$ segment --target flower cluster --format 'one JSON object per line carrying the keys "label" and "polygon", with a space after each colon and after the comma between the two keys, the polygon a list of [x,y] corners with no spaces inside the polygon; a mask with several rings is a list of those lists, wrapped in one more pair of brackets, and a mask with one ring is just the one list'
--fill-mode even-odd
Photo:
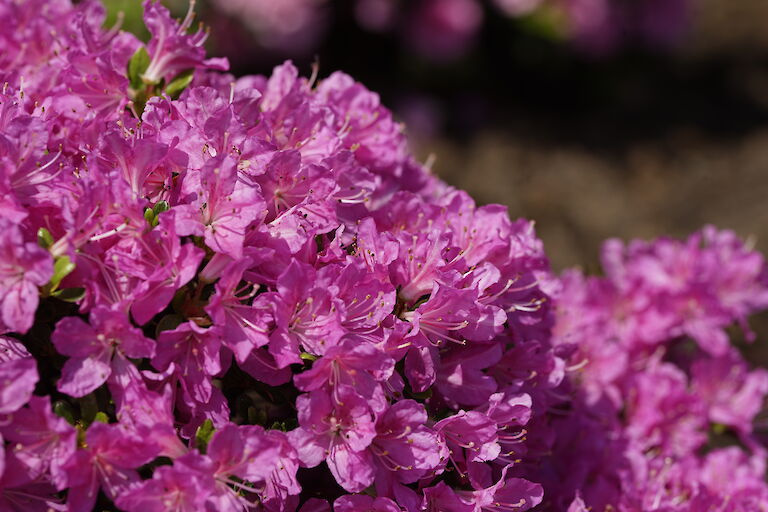
{"label": "flower cluster", "polygon": [[766,456],[765,440],[754,428],[768,390],[768,370],[750,369],[740,352],[730,342],[725,328],[735,323],[743,326],[745,342],[754,338],[745,321],[749,314],[768,308],[768,275],[762,255],[747,248],[733,233],[708,226],[683,241],[660,239],[652,243],[635,241],[627,246],[616,240],[605,242],[602,253],[604,277],[584,277],[578,270],[565,273],[558,294],[558,321],[553,333],[553,344],[573,350],[571,364],[579,368],[571,382],[571,411],[552,425],[559,435],[552,456],[553,470],[562,477],[558,490],[561,507],[577,492],[594,509],[689,511],[734,511],[763,510],[768,504],[768,487],[765,482]]}
{"label": "flower cluster", "polygon": [[146,0],[143,15],[152,37],[146,45],[124,31],[101,29],[105,13],[98,3],[40,0],[0,2],[0,189],[0,306],[0,510],[259,511],[491,512],[536,510],[675,510],[750,510],[768,503],[764,449],[752,425],[768,387],[768,374],[750,369],[728,340],[725,327],[768,305],[768,286],[763,259],[729,233],[707,229],[687,242],[606,246],[607,278],[589,280],[574,272],[556,279],[529,221],[510,221],[503,206],[476,206],[467,194],[443,184],[409,154],[403,131],[373,93],[343,73],[305,80],[289,62],[270,75],[235,78],[222,72],[227,61],[205,58],[205,31],[190,31],[192,15],[177,23],[160,4]]}

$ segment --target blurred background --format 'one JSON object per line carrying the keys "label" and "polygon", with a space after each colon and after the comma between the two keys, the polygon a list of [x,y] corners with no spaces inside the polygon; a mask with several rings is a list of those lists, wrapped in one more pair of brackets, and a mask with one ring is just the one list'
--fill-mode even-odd
{"label": "blurred background", "polygon": [[[578,265],[595,272],[600,242],[609,237],[684,236],[708,222],[754,239],[758,248],[768,254],[768,210],[764,201],[768,179],[768,0],[197,0],[198,18],[211,29],[209,54],[228,56],[235,74],[269,73],[273,66],[290,57],[308,77],[317,61],[321,78],[340,68],[376,91],[406,126],[414,153],[423,161],[434,157],[433,171],[451,184],[468,190],[480,204],[495,202],[508,205],[511,215],[534,219],[555,269]],[[105,0],[112,21],[124,11],[123,27],[142,35],[140,0]],[[187,11],[188,1],[162,0],[180,17]]]}

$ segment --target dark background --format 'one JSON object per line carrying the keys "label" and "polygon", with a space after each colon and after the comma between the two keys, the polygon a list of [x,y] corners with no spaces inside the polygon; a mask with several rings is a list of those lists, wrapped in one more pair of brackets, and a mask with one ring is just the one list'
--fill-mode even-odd
{"label": "dark background", "polygon": [[[314,43],[301,50],[266,49],[238,20],[215,9],[209,1],[196,4],[201,19],[211,26],[210,53],[230,56],[235,74],[268,73],[275,64],[290,56],[308,77],[316,60],[322,77],[337,69],[345,70],[380,95],[405,123],[414,151],[422,161],[434,154],[434,171],[449,183],[468,190],[479,203],[502,203],[509,207],[511,216],[533,218],[556,270],[577,264],[595,272],[600,242],[609,237],[684,236],[706,223],[733,229],[768,253],[768,214],[764,200],[768,179],[768,7],[766,0],[690,0],[687,26],[680,31],[679,45],[649,48],[634,41],[599,55],[579,50],[564,37],[531,28],[528,20],[514,20],[500,14],[489,1],[481,1],[485,21],[464,55],[449,60],[420,56],[409,44],[403,29],[395,28],[383,33],[368,32],[355,21],[353,0],[321,1],[320,34]],[[126,27],[136,29],[140,6],[137,0],[106,0],[111,12],[121,9],[127,13]],[[398,3],[404,17],[419,5],[419,0]],[[187,6],[170,4],[181,16]]]}

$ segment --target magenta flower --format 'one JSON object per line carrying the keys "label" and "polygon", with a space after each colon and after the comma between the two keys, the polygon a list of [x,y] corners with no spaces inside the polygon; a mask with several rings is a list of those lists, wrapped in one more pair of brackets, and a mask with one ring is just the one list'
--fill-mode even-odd
{"label": "magenta flower", "polygon": [[413,483],[431,472],[438,472],[448,459],[448,450],[442,438],[433,430],[426,426],[426,412],[422,406],[413,400],[401,400],[392,405],[381,417],[376,424],[377,435],[369,448],[376,466],[376,487],[381,494],[388,495],[401,483]]}
{"label": "magenta flower", "polygon": [[390,499],[385,497],[379,497],[375,498],[367,495],[349,495],[341,497],[334,502],[334,512],[401,512],[402,509],[394,502]]}
{"label": "magenta flower", "polygon": [[477,462],[492,461],[499,456],[501,448],[498,442],[498,429],[496,423],[486,415],[477,411],[462,411],[455,415],[444,419],[434,425],[433,429],[444,437],[451,455],[451,459],[459,470],[466,469],[466,462]]}
{"label": "magenta flower", "polygon": [[498,481],[493,485],[485,489],[475,491],[472,495],[476,512],[493,512],[501,510],[516,511],[523,511],[531,509],[541,503],[543,496],[542,486],[520,478],[506,477],[509,466],[505,466]]}
{"label": "magenta flower", "polygon": [[264,210],[264,203],[257,189],[246,185],[237,179],[237,162],[230,158],[217,157],[209,160],[200,172],[198,194],[192,203],[176,206],[176,232],[180,235],[191,235],[204,236],[206,244],[215,251],[226,254],[236,259],[241,258],[246,230],[251,223],[259,218]]}
{"label": "magenta flower", "polygon": [[0,229],[4,234],[0,243],[0,296],[0,329],[4,332],[12,331],[24,333],[32,326],[39,299],[38,287],[46,284],[53,274],[53,262],[50,255],[33,242],[26,242],[19,226],[4,218],[0,218]]}
{"label": "magenta flower", "polygon": [[9,337],[0,336],[0,382],[4,383],[0,387],[0,415],[10,414],[24,406],[30,399],[39,378],[36,362],[23,345]]}
{"label": "magenta flower", "polygon": [[164,512],[170,510],[177,512],[196,512],[205,509],[205,503],[214,492],[214,482],[211,476],[212,463],[199,454],[194,452],[175,460],[173,466],[161,466],[154,471],[152,479],[146,480],[122,494],[117,499],[116,504],[129,512]]}
{"label": "magenta flower", "polygon": [[167,9],[158,2],[153,0],[145,0],[143,4],[144,10],[144,20],[152,36],[148,48],[148,52],[151,57],[149,65],[142,75],[142,79],[147,83],[153,84],[157,83],[162,79],[171,80],[179,73],[191,68],[205,68],[221,70],[229,69],[227,59],[218,58],[205,60],[205,52],[203,45],[207,37],[207,33],[201,29],[188,36],[187,31],[191,26],[194,14],[192,9],[194,4],[190,4],[190,8],[184,20],[180,23],[172,19]]}
{"label": "magenta flower", "polygon": [[325,388],[329,391],[335,403],[341,405],[344,401],[341,396],[342,392],[351,392],[370,401],[370,406],[377,411],[381,410],[380,404],[383,399],[378,382],[386,381],[391,375],[394,369],[394,361],[377,347],[370,343],[361,343],[357,344],[350,340],[345,340],[339,345],[328,350],[325,355],[315,362],[312,368],[294,376],[294,382],[297,388],[303,391],[311,391]]}
{"label": "magenta flower", "polygon": [[427,512],[474,512],[477,508],[460,498],[452,488],[447,485],[443,480],[436,485],[424,489],[424,496],[421,504],[421,509]]}
{"label": "magenta flower", "polygon": [[192,243],[181,244],[175,230],[175,210],[161,214],[158,226],[144,235],[141,239],[135,241],[142,249],[136,259],[123,257],[120,264],[127,266],[131,263],[136,263],[137,273],[142,279],[134,293],[135,297],[131,305],[131,315],[138,324],[143,325],[169,305],[175,293],[193,278],[203,257],[203,251]]}
{"label": "magenta flower", "polygon": [[90,325],[76,317],[67,317],[59,321],[51,338],[58,352],[69,357],[62,370],[62,376],[57,385],[60,391],[76,397],[85,396],[106,382],[113,370],[113,358],[134,358],[153,357],[155,352],[155,343],[143,335],[139,329],[134,328],[124,314],[102,306],[98,306],[91,311],[89,318]]}
{"label": "magenta flower", "polygon": [[[267,76],[234,77],[214,72],[225,63],[205,58],[203,30],[191,33],[192,15],[177,23],[158,2],[143,3],[151,39],[146,45],[118,28],[104,29],[105,10],[93,2],[0,0],[0,218],[0,335],[0,377],[0,510],[90,510],[97,506],[132,511],[196,511],[331,512],[413,512],[586,511],[724,512],[761,510],[768,503],[767,456],[761,422],[768,381],[764,368],[753,368],[729,338],[736,323],[750,342],[749,316],[768,308],[768,274],[764,258],[730,232],[706,227],[685,240],[607,241],[602,252],[604,276],[591,278],[575,270],[555,277],[530,220],[511,221],[501,205],[478,206],[467,194],[444,183],[411,155],[402,129],[375,94],[340,72],[320,81],[303,78],[289,61]],[[419,35],[441,32],[443,50],[459,49],[471,39],[478,0],[424,0],[414,7]],[[665,32],[646,19],[652,0],[633,6],[581,1],[587,12],[607,14],[594,27],[611,41],[622,29]],[[518,2],[517,12],[535,7]]]}
{"label": "magenta flower", "polygon": [[241,426],[229,425],[216,432],[207,448],[207,454],[217,466],[214,473],[215,477],[224,480],[231,475],[250,482],[260,482],[266,480],[277,467],[276,461],[279,453],[279,444],[270,439],[266,434],[263,429],[257,426]]}
{"label": "magenta flower", "polygon": [[238,363],[244,363],[255,348],[261,347],[269,343],[268,332],[268,326],[264,321],[264,316],[259,309],[251,306],[248,302],[259,290],[258,285],[247,283],[241,287],[243,273],[251,264],[250,258],[234,261],[222,270],[222,276],[215,286],[216,292],[212,297],[205,309],[215,324],[222,328],[224,344],[234,353]]}
{"label": "magenta flower", "polygon": [[87,512],[93,510],[100,488],[113,500],[140,482],[140,477],[135,469],[147,463],[158,455],[159,449],[152,441],[128,433],[117,424],[109,425],[96,422],[91,425],[86,434],[86,449],[78,449],[66,465],[68,492],[68,510],[75,512]]}
{"label": "magenta flower", "polygon": [[0,470],[4,464],[5,472],[0,473],[0,509],[11,511],[47,512],[51,510],[61,509],[63,505],[61,500],[57,495],[56,489],[53,485],[27,466],[14,455],[13,451],[9,447],[4,455],[4,463],[0,465]]}
{"label": "magenta flower", "polygon": [[152,365],[162,372],[172,367],[172,371],[179,379],[186,392],[197,401],[204,403],[210,401],[212,394],[212,386],[210,377],[219,373],[222,369],[222,363],[220,353],[222,342],[220,332],[216,327],[205,329],[191,321],[182,324],[174,330],[164,331],[158,336],[156,352],[152,359]]}
{"label": "magenta flower", "polygon": [[739,355],[732,353],[724,357],[708,359],[700,359],[693,363],[691,370],[692,378],[692,387],[697,396],[701,397],[707,406],[710,421],[731,427],[741,432],[751,433],[754,418],[762,409],[764,400],[768,392],[768,372],[762,367],[749,372],[746,364]]}
{"label": "magenta flower", "polygon": [[277,292],[260,295],[257,306],[270,310],[276,327],[270,335],[269,349],[279,368],[300,362],[300,349],[320,356],[334,346],[343,334],[339,321],[339,314],[331,293],[332,289],[322,288],[316,284],[316,274],[314,269],[309,265],[293,260],[277,280]]}
{"label": "magenta flower", "polygon": [[27,406],[13,413],[12,422],[0,428],[4,438],[14,444],[12,449],[15,457],[26,466],[28,472],[35,478],[44,475],[50,475],[50,480],[57,489],[64,489],[68,478],[65,464],[76,451],[76,430],[64,420],[53,414],[49,397],[32,396]]}
{"label": "magenta flower", "polygon": [[502,348],[496,343],[486,346],[481,345],[462,349],[448,350],[441,359],[436,377],[435,388],[439,391],[446,402],[453,404],[461,404],[467,406],[476,406],[487,402],[489,398],[497,389],[497,383],[492,376],[486,374],[483,370],[496,364],[501,358]]}
{"label": "magenta flower", "polygon": [[373,483],[374,474],[370,455],[365,451],[376,436],[375,418],[366,401],[353,392],[351,388],[344,387],[339,390],[338,396],[341,402],[334,403],[324,391],[314,391],[297,399],[300,427],[289,434],[303,464],[309,467],[314,467],[325,459],[336,481],[349,492],[359,492]]}

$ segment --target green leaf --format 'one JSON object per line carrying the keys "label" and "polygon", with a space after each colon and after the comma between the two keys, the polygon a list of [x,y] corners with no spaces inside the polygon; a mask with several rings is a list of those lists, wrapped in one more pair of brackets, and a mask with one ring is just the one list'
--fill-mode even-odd
{"label": "green leaf", "polygon": [[318,359],[318,356],[316,356],[310,353],[306,352],[301,352],[300,357],[301,359],[307,361],[314,361]]}
{"label": "green leaf", "polygon": [[411,396],[416,399],[419,400],[426,400],[432,397],[432,390],[430,389],[425,390],[427,391],[421,392],[411,392]]}
{"label": "green leaf", "polygon": [[177,99],[178,97],[191,82],[194,75],[194,69],[190,69],[180,73],[169,83],[165,89],[165,92],[173,99]]}
{"label": "green leaf", "polygon": [[80,287],[73,287],[71,288],[66,288],[53,292],[51,295],[63,301],[68,302],[76,302],[82,299],[85,295],[85,289]]}
{"label": "green leaf", "polygon": [[157,204],[156,203],[152,209],[153,212],[156,216],[163,212],[167,211],[171,208],[168,202],[164,200],[160,200]]}
{"label": "green leaf", "polygon": [[142,76],[149,66],[151,59],[145,47],[141,46],[134,54],[131,58],[128,64],[128,76],[131,87],[135,90],[139,90],[144,84]]}
{"label": "green leaf", "polygon": [[66,420],[69,424],[73,425],[75,424],[74,413],[73,409],[69,403],[62,400],[59,400],[53,403],[53,410],[56,415]]}
{"label": "green leaf", "polygon": [[203,423],[197,430],[195,436],[195,443],[196,447],[201,453],[205,453],[207,446],[211,439],[213,435],[215,430],[212,422],[210,419],[206,419]]}
{"label": "green leaf", "polygon": [[42,248],[47,249],[51,247],[54,243],[54,239],[50,233],[46,228],[39,228],[37,233],[38,243]]}
{"label": "green leaf", "polygon": [[86,427],[91,424],[99,411],[98,403],[94,393],[91,393],[83,397],[77,399],[80,409],[80,414],[81,420]]}
{"label": "green leaf", "polygon": [[76,265],[72,262],[68,256],[64,255],[56,259],[54,266],[54,273],[50,281],[51,292],[56,290],[63,279],[75,269]]}
{"label": "green leaf", "polygon": [[185,319],[183,316],[176,314],[167,314],[161,318],[157,324],[155,331],[156,335],[163,331],[170,330],[174,329],[183,323]]}
{"label": "green leaf", "polygon": [[94,422],[95,421],[107,424],[109,423],[109,418],[104,412],[100,411],[98,412],[97,412],[94,418]]}

